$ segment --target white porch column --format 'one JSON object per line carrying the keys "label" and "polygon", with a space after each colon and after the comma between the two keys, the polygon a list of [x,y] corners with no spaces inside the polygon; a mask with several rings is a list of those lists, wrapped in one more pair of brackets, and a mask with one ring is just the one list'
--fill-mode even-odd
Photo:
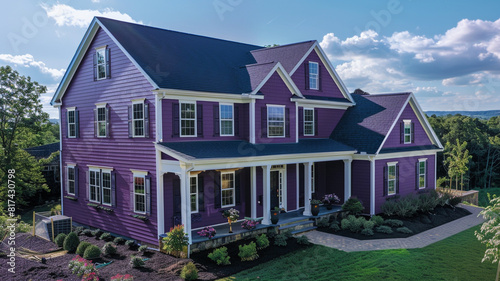
{"label": "white porch column", "polygon": [[370,157],[370,214],[373,215],[375,214],[375,161],[374,157]]}
{"label": "white porch column", "polygon": [[257,167],[254,166],[250,167],[250,174],[251,194],[251,218],[255,219],[256,217],[257,219],[257,196],[256,177],[256,168]]}
{"label": "white porch column", "polygon": [[180,182],[181,204],[181,211],[182,223],[184,226],[184,230],[187,234],[189,238],[189,244],[192,244],[191,225],[191,207],[189,195],[189,181],[190,175],[186,168],[182,168],[180,176]]}
{"label": "white porch column", "polygon": [[270,218],[271,214],[270,209],[271,208],[270,203],[270,170],[271,166],[269,165],[265,165],[267,166],[262,166],[263,172],[263,217],[262,224],[266,225],[270,225],[271,223]]}
{"label": "white porch column", "polygon": [[249,105],[249,142],[251,143],[255,143],[256,139],[255,132],[255,99],[252,99]]}
{"label": "white porch column", "polygon": [[310,199],[312,198],[311,189],[311,184],[312,180],[311,175],[312,162],[307,162],[303,164],[305,168],[304,173],[304,210],[303,215],[306,216],[312,216]]}
{"label": "white porch column", "polygon": [[348,200],[351,196],[351,190],[352,192],[351,185],[351,169],[352,159],[344,159],[344,202]]}
{"label": "white porch column", "polygon": [[156,173],[156,179],[157,201],[157,228],[158,236],[165,233],[164,224],[164,190],[163,173],[161,163],[161,153],[158,149],[156,152],[156,166],[157,164]]}

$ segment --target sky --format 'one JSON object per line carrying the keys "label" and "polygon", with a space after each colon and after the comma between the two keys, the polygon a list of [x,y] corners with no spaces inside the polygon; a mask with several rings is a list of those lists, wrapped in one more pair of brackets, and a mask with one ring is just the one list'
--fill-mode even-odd
{"label": "sky", "polygon": [[26,0],[3,2],[0,14],[0,65],[10,65],[19,72],[46,86],[48,90],[41,98],[45,110],[53,118],[57,118],[57,111],[49,103],[90,23],[94,16],[101,16],[178,31],[258,45],[287,44],[316,39],[325,51],[340,77],[352,93],[357,87],[372,94],[395,92],[413,92],[424,111],[468,111],[500,109],[500,0],[483,1],[369,0],[350,1],[242,0],[175,1],[161,0],[152,1],[112,0],[48,1]]}

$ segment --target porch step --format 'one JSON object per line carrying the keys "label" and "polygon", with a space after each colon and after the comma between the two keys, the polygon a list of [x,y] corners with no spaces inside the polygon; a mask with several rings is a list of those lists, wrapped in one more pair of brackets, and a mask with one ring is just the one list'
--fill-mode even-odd
{"label": "porch step", "polygon": [[291,234],[295,235],[297,234],[306,232],[317,229],[317,227],[316,226],[312,226],[310,227],[304,228],[296,230],[291,232]]}
{"label": "porch step", "polygon": [[293,220],[289,222],[284,223],[280,223],[278,222],[280,229],[285,228],[288,226],[302,223],[306,222],[310,222],[311,221],[309,217],[307,218],[306,218],[298,220]]}
{"label": "porch step", "polygon": [[308,228],[313,227],[314,227],[314,221],[307,219],[308,220],[303,220],[289,224],[282,226],[284,225],[280,225],[279,229],[280,233],[284,231],[291,231],[293,234],[293,232]]}

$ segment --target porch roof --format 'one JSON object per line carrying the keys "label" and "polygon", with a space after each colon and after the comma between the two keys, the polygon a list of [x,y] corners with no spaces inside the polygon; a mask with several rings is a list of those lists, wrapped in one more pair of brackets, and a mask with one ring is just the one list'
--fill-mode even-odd
{"label": "porch roof", "polygon": [[338,152],[355,152],[356,150],[351,147],[331,139],[303,139],[296,143],[268,144],[253,144],[243,140],[235,141],[202,141],[158,143],[173,153],[172,157],[178,156],[188,160],[220,158],[239,158],[244,157],[275,156],[315,153]]}

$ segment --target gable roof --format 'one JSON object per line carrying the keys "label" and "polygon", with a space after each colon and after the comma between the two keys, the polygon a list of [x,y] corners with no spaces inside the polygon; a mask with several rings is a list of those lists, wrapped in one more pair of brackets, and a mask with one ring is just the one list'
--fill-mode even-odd
{"label": "gable roof", "polygon": [[311,48],[314,44],[315,40],[274,47],[259,49],[250,52],[258,63],[266,63],[270,62],[277,61],[281,62],[283,66],[287,73],[290,73],[300,61],[303,57]]}

